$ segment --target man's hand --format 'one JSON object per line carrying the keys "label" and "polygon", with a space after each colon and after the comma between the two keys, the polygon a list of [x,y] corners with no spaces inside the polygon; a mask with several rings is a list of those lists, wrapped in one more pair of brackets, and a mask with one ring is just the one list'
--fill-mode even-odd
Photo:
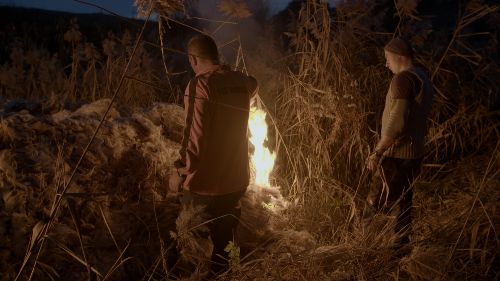
{"label": "man's hand", "polygon": [[175,170],[171,172],[169,178],[169,191],[173,193],[179,192],[181,189],[185,179],[185,177],[181,176]]}
{"label": "man's hand", "polygon": [[368,158],[366,162],[367,168],[369,170],[373,172],[377,170],[380,164],[380,161],[382,156],[376,153],[372,153]]}

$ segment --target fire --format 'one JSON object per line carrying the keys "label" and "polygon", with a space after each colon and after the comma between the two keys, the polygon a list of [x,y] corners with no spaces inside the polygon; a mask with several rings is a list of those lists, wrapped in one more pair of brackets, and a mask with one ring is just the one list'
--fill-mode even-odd
{"label": "fire", "polygon": [[273,169],[276,157],[275,153],[271,153],[268,148],[264,146],[264,142],[266,141],[268,128],[265,119],[267,114],[262,110],[252,106],[250,111],[249,124],[248,124],[251,136],[249,140],[254,145],[254,152],[251,158],[252,167],[255,172],[254,184],[265,187],[270,187],[269,176]]}

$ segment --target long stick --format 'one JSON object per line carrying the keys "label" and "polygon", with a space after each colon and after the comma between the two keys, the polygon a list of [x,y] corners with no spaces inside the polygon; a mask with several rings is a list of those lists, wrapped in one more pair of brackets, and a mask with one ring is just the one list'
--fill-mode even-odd
{"label": "long stick", "polygon": [[160,41],[162,61],[162,63],[164,67],[165,73],[165,77],[167,80],[170,92],[170,96],[172,97],[173,93],[173,88],[170,80],[169,73],[166,63],[166,60],[164,46],[163,24],[162,18],[160,15],[158,18],[158,29]]}

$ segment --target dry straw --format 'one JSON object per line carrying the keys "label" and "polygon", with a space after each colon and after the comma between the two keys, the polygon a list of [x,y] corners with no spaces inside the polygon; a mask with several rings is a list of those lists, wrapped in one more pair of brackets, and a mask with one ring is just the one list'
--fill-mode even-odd
{"label": "dry straw", "polygon": [[[277,213],[271,213],[260,203],[277,194],[249,191],[243,202],[240,264],[221,276],[220,280],[455,280],[491,280],[497,276],[498,229],[499,139],[498,112],[493,110],[498,97],[498,75],[493,75],[488,50],[477,48],[467,40],[485,33],[464,34],[471,25],[498,13],[498,6],[472,1],[465,6],[450,36],[437,37],[428,17],[418,14],[418,1],[393,1],[398,21],[395,32],[381,32],[384,10],[373,1],[347,1],[338,3],[333,21],[325,3],[306,0],[299,11],[295,30],[289,33],[295,52],[279,63],[288,62],[287,70],[279,74],[278,96],[263,96],[272,119],[279,160],[272,182],[278,182],[290,204]],[[145,110],[117,107],[102,99],[116,93],[135,35],[109,36],[103,43],[103,51],[80,38],[77,22],[73,22],[67,30],[67,44],[71,45],[71,74],[65,75],[59,60],[42,50],[28,50],[12,45],[9,63],[0,67],[2,97],[47,98],[41,102],[27,102],[3,107],[0,122],[0,203],[0,240],[9,242],[0,251],[1,280],[13,280],[27,251],[35,251],[40,238],[47,242],[34,265],[32,280],[124,280],[155,280],[176,279],[168,267],[174,234],[187,267],[204,264],[197,252],[209,252],[210,242],[201,234],[206,222],[191,209],[178,218],[179,206],[176,195],[165,194],[169,173],[179,145],[183,120],[181,107],[151,103],[158,99],[156,90],[169,87],[154,74],[150,54],[143,45],[154,46],[136,39],[136,57],[131,61],[120,94],[123,103],[150,106]],[[390,76],[383,66],[381,48],[390,37],[414,33],[413,41],[423,52],[417,53],[416,60],[430,70],[435,86],[436,96],[422,174],[415,185],[414,227],[410,251],[394,249],[393,216],[378,214],[369,219],[370,211],[363,203],[370,177],[364,166],[364,160],[376,140],[384,96]],[[171,20],[172,13],[184,11],[183,1],[136,1],[139,9],[153,5],[163,20]],[[102,126],[76,172],[77,177],[70,183],[70,174],[101,121]],[[47,219],[55,208],[54,198],[63,198],[58,217],[51,222],[51,231],[44,235]],[[93,101],[89,105],[61,110],[60,100]],[[223,1],[225,11],[238,11],[237,1]],[[198,276],[202,277],[206,268],[198,267]],[[476,75],[473,79],[466,75],[470,69]],[[246,54],[239,52],[240,64]],[[244,68],[253,69],[247,61]],[[29,272],[21,277],[29,280]]]}

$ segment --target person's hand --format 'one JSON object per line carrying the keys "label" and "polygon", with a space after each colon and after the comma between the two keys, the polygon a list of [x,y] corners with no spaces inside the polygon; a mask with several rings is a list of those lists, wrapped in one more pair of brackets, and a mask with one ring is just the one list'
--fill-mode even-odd
{"label": "person's hand", "polygon": [[185,177],[181,176],[175,171],[174,171],[170,173],[169,180],[169,191],[173,193],[179,192],[181,189],[185,179]]}
{"label": "person's hand", "polygon": [[372,153],[368,158],[366,164],[368,170],[373,172],[377,170],[379,165],[380,165],[380,161],[382,156],[376,153]]}

